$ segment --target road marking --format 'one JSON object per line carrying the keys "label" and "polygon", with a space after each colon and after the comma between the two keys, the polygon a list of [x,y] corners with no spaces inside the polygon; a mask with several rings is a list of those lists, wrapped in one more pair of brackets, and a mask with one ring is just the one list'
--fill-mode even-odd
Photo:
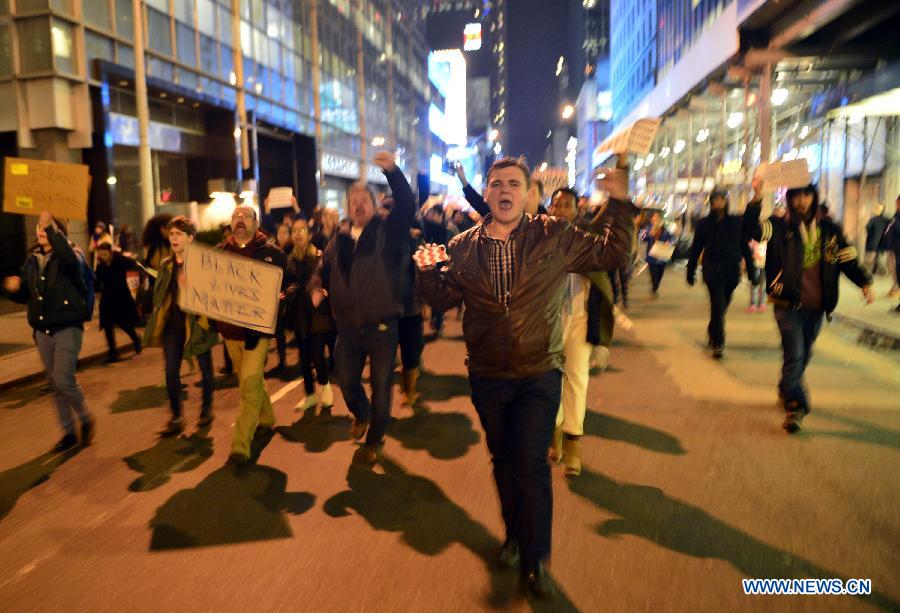
{"label": "road marking", "polygon": [[299,378],[286,384],[280,389],[278,391],[271,395],[270,399],[272,403],[274,403],[280,400],[292,390],[297,387],[303,382],[303,378]]}

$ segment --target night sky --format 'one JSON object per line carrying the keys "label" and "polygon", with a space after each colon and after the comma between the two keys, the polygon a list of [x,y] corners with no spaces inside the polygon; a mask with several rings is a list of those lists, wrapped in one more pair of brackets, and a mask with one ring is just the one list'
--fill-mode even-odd
{"label": "night sky", "polygon": [[567,16],[566,7],[572,3],[562,0],[517,0],[507,3],[516,10],[507,10],[508,37],[507,41],[509,74],[508,121],[508,153],[515,156],[525,155],[530,166],[534,167],[542,161],[549,141],[545,138],[560,112],[559,85],[555,72],[559,56],[565,53]]}
{"label": "night sky", "polygon": [[[508,133],[508,155],[526,155],[531,166],[539,165],[549,142],[546,137],[560,111],[559,86],[555,73],[558,57],[565,52],[567,41],[567,6],[580,4],[579,0],[510,0],[506,19],[507,23],[508,103],[506,129]],[[433,48],[457,47],[461,45],[463,27],[468,20],[465,14],[444,14],[430,18],[428,26],[428,43]],[[488,74],[492,59],[485,46],[478,54],[466,53],[469,75]]]}

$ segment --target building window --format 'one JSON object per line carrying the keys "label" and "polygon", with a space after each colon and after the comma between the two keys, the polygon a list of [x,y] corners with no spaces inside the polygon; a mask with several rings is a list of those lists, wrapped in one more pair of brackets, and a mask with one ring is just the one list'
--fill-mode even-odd
{"label": "building window", "polygon": [[9,25],[0,23],[0,78],[8,77],[12,76],[12,63],[11,42],[10,38]]}
{"label": "building window", "polygon": [[134,69],[134,56],[133,47],[119,43],[116,45],[117,51],[117,62],[119,65]]}
{"label": "building window", "polygon": [[114,55],[114,51],[113,42],[108,38],[86,30],[85,35],[85,43],[87,60],[100,59],[113,61]]}
{"label": "building window", "polygon": [[52,50],[49,21],[46,17],[39,17],[19,20],[17,24],[19,37],[21,68],[23,73],[53,71]]}
{"label": "building window", "polygon": [[147,32],[147,46],[151,49],[163,54],[172,55],[172,45],[170,25],[170,17],[153,9],[147,8],[147,14],[148,18],[146,26]]}
{"label": "building window", "polygon": [[[116,0],[116,31],[119,36],[130,41],[133,40],[134,23],[133,19],[132,4],[131,0]],[[132,65],[133,67],[133,58]]]}
{"label": "building window", "polygon": [[194,29],[179,22],[176,22],[177,51],[179,60],[184,64],[190,66],[196,66],[196,53]]}
{"label": "building window", "polygon": [[108,30],[112,28],[109,9],[109,4],[105,1],[99,0],[92,2],[87,2],[83,3],[84,21],[88,24],[100,28]]}

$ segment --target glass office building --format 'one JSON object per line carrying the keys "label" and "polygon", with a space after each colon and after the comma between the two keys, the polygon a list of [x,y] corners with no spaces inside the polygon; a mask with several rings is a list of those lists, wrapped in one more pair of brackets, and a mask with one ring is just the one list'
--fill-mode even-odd
{"label": "glass office building", "polygon": [[[132,0],[0,0],[0,154],[88,163],[93,177],[89,218],[141,226],[134,71],[134,24],[143,23],[155,203],[158,211],[178,211],[191,201],[206,202],[214,188],[236,191],[250,185],[263,197],[272,186],[292,186],[303,207],[311,210],[319,201],[336,206],[350,182],[363,176],[376,183],[384,179],[366,163],[378,148],[396,150],[401,168],[411,179],[428,168],[430,136],[423,120],[431,94],[427,76],[427,51],[415,1],[407,0],[143,0],[138,21],[132,11]],[[1,233],[22,222],[4,218]]]}

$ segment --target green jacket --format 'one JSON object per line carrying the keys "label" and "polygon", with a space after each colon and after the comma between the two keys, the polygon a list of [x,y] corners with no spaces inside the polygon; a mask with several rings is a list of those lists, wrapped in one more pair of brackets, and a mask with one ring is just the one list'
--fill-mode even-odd
{"label": "green jacket", "polygon": [[[173,277],[174,260],[170,256],[161,263],[158,277],[155,283],[153,293],[153,309],[144,332],[144,344],[148,346],[162,346],[164,332],[171,305],[170,283],[174,282]],[[184,358],[196,356],[207,352],[220,341],[218,335],[207,317],[185,312],[186,328],[186,340],[184,350]]]}

